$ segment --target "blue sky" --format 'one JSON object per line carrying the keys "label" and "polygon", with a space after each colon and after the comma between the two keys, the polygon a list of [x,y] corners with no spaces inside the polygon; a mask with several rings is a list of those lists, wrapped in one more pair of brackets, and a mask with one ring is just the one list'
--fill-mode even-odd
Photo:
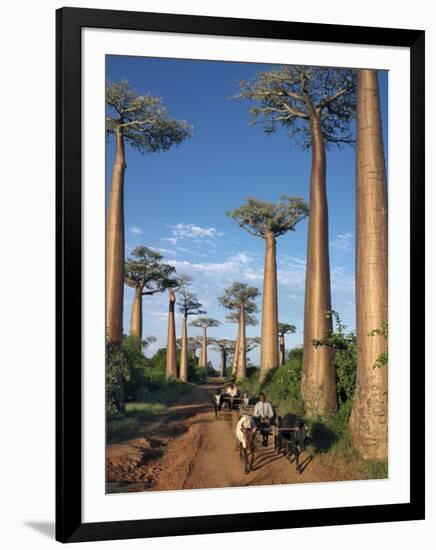
{"label": "blue sky", "polygon": [[[233,281],[241,281],[262,288],[264,251],[264,242],[232,224],[225,212],[241,205],[250,196],[277,202],[281,193],[309,199],[310,151],[303,151],[291,141],[283,130],[268,136],[260,126],[250,126],[249,103],[229,99],[238,92],[238,80],[251,80],[256,71],[272,67],[258,64],[107,56],[107,77],[113,81],[125,79],[139,92],[161,97],[172,117],[185,120],[194,126],[193,137],[164,153],[143,155],[127,146],[125,192],[126,258],[135,246],[142,244],[160,251],[166,262],[175,266],[178,272],[194,276],[192,290],[198,293],[208,315],[222,321],[221,326],[210,331],[210,336],[235,338],[236,326],[225,322],[225,313],[216,299]],[[350,330],[355,327],[354,284],[354,217],[355,213],[354,182],[354,151],[350,148],[327,151],[327,176],[332,294],[332,307],[339,312]],[[279,320],[297,325],[297,333],[287,337],[287,348],[302,344],[307,225],[306,219],[296,226],[296,231],[278,238]],[[144,336],[155,336],[158,341],[147,350],[149,356],[166,341],[167,294],[160,294],[143,300]],[[387,141],[387,73],[379,73],[385,145]],[[125,287],[124,332],[128,331],[133,291]],[[107,146],[107,189],[111,171],[114,147],[110,140]],[[260,325],[246,329],[249,336],[260,335]],[[210,350],[210,360],[218,367],[218,355]],[[256,365],[259,353],[256,349],[249,356]],[[190,335],[199,334],[199,329],[190,326]],[[178,318],[177,329],[180,334],[180,323]]]}

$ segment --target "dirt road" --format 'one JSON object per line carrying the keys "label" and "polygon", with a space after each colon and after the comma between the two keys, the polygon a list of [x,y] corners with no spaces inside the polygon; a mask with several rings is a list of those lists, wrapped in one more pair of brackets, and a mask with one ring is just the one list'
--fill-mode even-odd
{"label": "dirt road", "polygon": [[230,412],[221,413],[216,420],[211,403],[211,394],[219,384],[211,383],[196,388],[184,396],[182,403],[172,407],[160,420],[144,429],[143,437],[119,444],[109,445],[107,454],[108,492],[118,492],[152,490],[167,490],[300,483],[352,479],[356,479],[356,472],[346,464],[336,462],[332,465],[321,456],[307,452],[302,455],[305,465],[303,473],[298,475],[294,466],[288,459],[274,451],[271,438],[268,447],[262,447],[259,437],[257,442],[254,469],[250,474],[244,474],[243,465],[235,446]]}

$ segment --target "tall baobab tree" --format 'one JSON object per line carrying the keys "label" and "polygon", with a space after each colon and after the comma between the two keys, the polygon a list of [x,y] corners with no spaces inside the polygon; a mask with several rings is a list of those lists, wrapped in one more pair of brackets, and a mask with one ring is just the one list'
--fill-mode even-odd
{"label": "tall baobab tree", "polygon": [[220,353],[220,375],[223,379],[226,373],[227,363],[228,356],[234,352],[235,346],[235,341],[227,339],[210,339],[214,349]]}
{"label": "tall baobab tree", "polygon": [[205,317],[201,317],[189,323],[193,326],[203,329],[203,333],[202,346],[200,356],[199,367],[207,369],[207,355],[208,339],[207,332],[210,327],[217,327],[221,324],[219,321],[211,318]]}
{"label": "tall baobab tree", "polygon": [[235,282],[224,291],[223,295],[218,298],[219,302],[225,308],[231,311],[238,312],[239,316],[238,330],[237,361],[237,366],[236,377],[238,380],[246,378],[246,314],[250,314],[257,313],[257,306],[255,300],[260,294],[259,290],[244,283],[239,282]]}
{"label": "tall baobab tree", "polygon": [[124,281],[126,285],[134,289],[135,294],[132,305],[131,318],[130,333],[140,339],[142,338],[142,321],[143,317],[142,306],[142,300],[143,296],[148,296],[162,292],[169,287],[175,284],[174,276],[175,268],[169,265],[162,263],[163,258],[161,254],[144,246],[140,245],[135,248],[125,263],[124,276]]}
{"label": "tall baobab tree", "polygon": [[278,323],[278,327],[279,349],[279,364],[283,366],[286,362],[286,357],[285,336],[287,334],[292,334],[296,332],[296,328],[294,325],[283,323]]}
{"label": "tall baobab tree", "polygon": [[150,153],[168,150],[172,145],[180,143],[191,134],[191,128],[183,121],[179,121],[170,118],[160,99],[149,95],[138,95],[129,85],[127,81],[108,82],[106,86],[106,131],[108,135],[114,135],[115,153],[111,177],[109,201],[106,230],[106,320],[108,340],[115,343],[121,343],[123,328],[122,322],[123,318],[124,237],[124,179],[126,167],[125,144],[129,143],[131,147],[142,153]]}
{"label": "tall baobab tree", "polygon": [[181,345],[180,368],[179,376],[180,380],[186,382],[188,378],[188,346],[187,321],[189,316],[206,314],[207,312],[201,309],[202,304],[195,293],[190,292],[187,287],[191,282],[191,278],[187,276],[181,276],[179,279],[178,291],[179,297],[179,311],[182,315],[182,332]]}
{"label": "tall baobab tree", "polygon": [[356,389],[350,421],[350,427],[354,444],[364,458],[387,459],[388,431],[387,363],[380,363],[379,357],[387,354],[387,335],[379,328],[386,325],[388,316],[388,201],[377,70],[358,70],[357,101],[356,163],[356,313],[357,369]]}
{"label": "tall baobab tree", "polygon": [[268,372],[279,365],[278,354],[278,308],[277,285],[276,248],[276,238],[290,231],[294,231],[296,224],[307,216],[308,212],[307,206],[303,199],[282,195],[279,203],[277,204],[252,198],[248,199],[246,204],[228,213],[232,220],[252,235],[263,238],[266,246],[264,276],[262,313],[262,323],[261,364],[260,379],[263,380]]}
{"label": "tall baobab tree", "polygon": [[321,415],[335,411],[337,406],[332,351],[326,346],[316,348],[311,342],[332,330],[332,321],[325,313],[331,310],[331,298],[328,238],[328,209],[326,187],[326,147],[354,143],[349,124],[355,115],[355,98],[356,74],[355,70],[294,66],[284,66],[275,70],[258,73],[253,82],[240,82],[241,91],[238,97],[251,100],[258,104],[251,109],[254,124],[261,122],[266,133],[273,133],[281,126],[297,144],[312,151],[312,161],[310,185],[310,215],[308,229],[304,329],[304,348],[301,390],[308,414]]}

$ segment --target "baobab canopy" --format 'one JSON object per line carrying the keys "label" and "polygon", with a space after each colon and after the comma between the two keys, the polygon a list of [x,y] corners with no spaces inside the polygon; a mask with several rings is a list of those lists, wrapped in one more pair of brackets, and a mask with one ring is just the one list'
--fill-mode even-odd
{"label": "baobab canopy", "polygon": [[323,136],[327,146],[330,144],[353,143],[354,139],[349,125],[355,114],[356,71],[350,69],[297,66],[284,66],[275,70],[256,73],[255,79],[251,82],[241,81],[239,98],[253,100],[259,104],[249,110],[253,116],[252,124],[262,123],[266,133],[274,133],[280,125],[285,127],[291,137],[304,148],[311,147],[311,134],[308,122],[313,116],[319,117],[321,121]]}
{"label": "baobab canopy", "polygon": [[293,231],[296,224],[308,215],[308,207],[302,198],[291,197],[286,195],[282,195],[278,204],[253,198],[248,198],[246,204],[226,214],[238,225],[254,236],[265,238],[268,233],[277,236],[282,235],[289,231]]}
{"label": "baobab canopy", "polygon": [[192,127],[184,121],[180,121],[170,118],[165,107],[162,103],[160,98],[154,97],[148,94],[139,96],[130,86],[126,79],[118,82],[108,82],[106,89],[106,101],[107,105],[106,128],[107,134],[114,134],[119,128],[132,147],[144,152],[155,152],[168,150],[172,145],[180,143],[192,134]]}

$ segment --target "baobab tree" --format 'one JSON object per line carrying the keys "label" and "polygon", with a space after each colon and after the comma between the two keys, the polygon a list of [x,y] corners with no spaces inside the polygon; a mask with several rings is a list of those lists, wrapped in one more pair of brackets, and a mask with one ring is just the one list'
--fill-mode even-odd
{"label": "baobab tree", "polygon": [[189,323],[193,326],[203,329],[203,335],[201,352],[200,356],[199,367],[207,369],[207,355],[208,339],[207,332],[210,327],[217,327],[221,324],[219,321],[211,318],[205,317],[201,317]]}
{"label": "baobab tree", "polygon": [[235,341],[227,339],[211,339],[210,342],[213,346],[213,348],[220,353],[220,376],[224,378],[226,373],[227,363],[228,356],[234,353],[235,345]]}
{"label": "baobab tree", "polygon": [[307,216],[308,208],[303,199],[282,195],[280,202],[276,204],[252,198],[248,199],[246,204],[228,213],[232,220],[252,235],[263,238],[266,246],[264,274],[261,340],[261,364],[260,379],[263,380],[268,372],[279,365],[278,352],[278,308],[277,285],[276,248],[276,238],[290,231],[294,231],[296,224]]}
{"label": "baobab tree", "polygon": [[251,109],[254,124],[261,122],[266,133],[273,133],[282,126],[294,142],[301,146],[312,150],[312,161],[310,185],[310,214],[308,228],[304,328],[304,347],[301,391],[308,414],[319,415],[334,412],[337,406],[332,351],[326,346],[316,348],[312,344],[312,340],[322,338],[324,334],[332,330],[332,321],[325,313],[331,310],[330,270],[328,242],[328,209],[326,189],[326,147],[354,143],[349,124],[355,116],[355,98],[356,74],[355,70],[298,66],[284,66],[275,70],[258,73],[253,82],[240,82],[241,91],[238,97],[254,101],[258,104]]}
{"label": "baobab tree", "polygon": [[135,248],[125,263],[124,276],[124,281],[126,285],[134,289],[135,292],[132,305],[131,316],[130,334],[140,339],[142,338],[142,321],[143,317],[142,304],[142,300],[143,296],[148,296],[162,292],[169,287],[175,285],[175,280],[173,276],[176,269],[172,266],[162,263],[163,256],[155,251],[142,245]]}
{"label": "baobab tree", "polygon": [[[190,353],[193,360],[195,362],[199,365],[199,356],[197,359],[196,352],[196,351],[202,347],[203,341],[202,337],[200,336],[196,336],[192,337],[188,337],[187,340],[188,353]],[[180,342],[180,347],[181,345],[181,340]]]}
{"label": "baobab tree", "polygon": [[246,324],[245,319],[246,313],[250,314],[257,313],[257,307],[255,300],[260,294],[259,290],[244,283],[239,282],[235,282],[224,291],[223,295],[218,298],[221,305],[231,311],[238,312],[239,316],[238,330],[237,359],[237,366],[236,377],[238,380],[246,378]]}
{"label": "baobab tree", "polygon": [[175,318],[175,305],[176,299],[174,289],[172,287],[168,288],[169,298],[168,314],[167,335],[166,365],[166,379],[177,378],[177,350],[176,341]]}
{"label": "baobab tree", "polygon": [[180,368],[179,376],[180,380],[186,382],[188,378],[188,346],[187,321],[189,316],[206,314],[207,312],[201,309],[202,304],[198,299],[197,295],[189,291],[187,287],[191,282],[191,278],[187,276],[181,276],[179,279],[178,291],[179,299],[179,311],[182,315],[182,332],[181,345]]}
{"label": "baobab tree", "polygon": [[278,323],[278,327],[279,349],[279,364],[283,366],[286,362],[286,357],[285,336],[287,334],[292,334],[296,332],[296,328],[294,325],[283,323]]}
{"label": "baobab tree", "polygon": [[356,165],[356,313],[357,369],[356,388],[350,420],[350,428],[354,444],[364,458],[387,459],[388,431],[387,361],[379,361],[380,356],[387,357],[387,334],[385,329],[388,317],[388,201],[377,70],[358,70],[357,99]]}
{"label": "baobab tree", "polygon": [[115,153],[111,177],[109,201],[106,229],[106,318],[108,341],[121,344],[123,328],[123,289],[124,267],[124,179],[126,167],[125,144],[129,143],[131,147],[142,153],[150,153],[168,150],[171,146],[180,143],[191,134],[191,127],[185,122],[170,118],[160,99],[149,95],[138,95],[130,86],[127,81],[108,82],[106,86],[106,131],[108,135],[114,135]]}
{"label": "baobab tree", "polygon": [[[238,310],[234,310],[226,316],[226,321],[237,324],[238,328],[237,333],[237,337],[235,341],[235,348],[232,354],[232,376],[236,376],[237,371],[238,367],[239,356],[239,342],[240,338],[239,329],[240,313]],[[250,310],[250,304],[246,304],[245,309],[245,326],[256,326],[258,323],[258,321],[254,315],[254,310],[252,313]],[[258,310],[256,304],[254,304],[256,314]]]}

